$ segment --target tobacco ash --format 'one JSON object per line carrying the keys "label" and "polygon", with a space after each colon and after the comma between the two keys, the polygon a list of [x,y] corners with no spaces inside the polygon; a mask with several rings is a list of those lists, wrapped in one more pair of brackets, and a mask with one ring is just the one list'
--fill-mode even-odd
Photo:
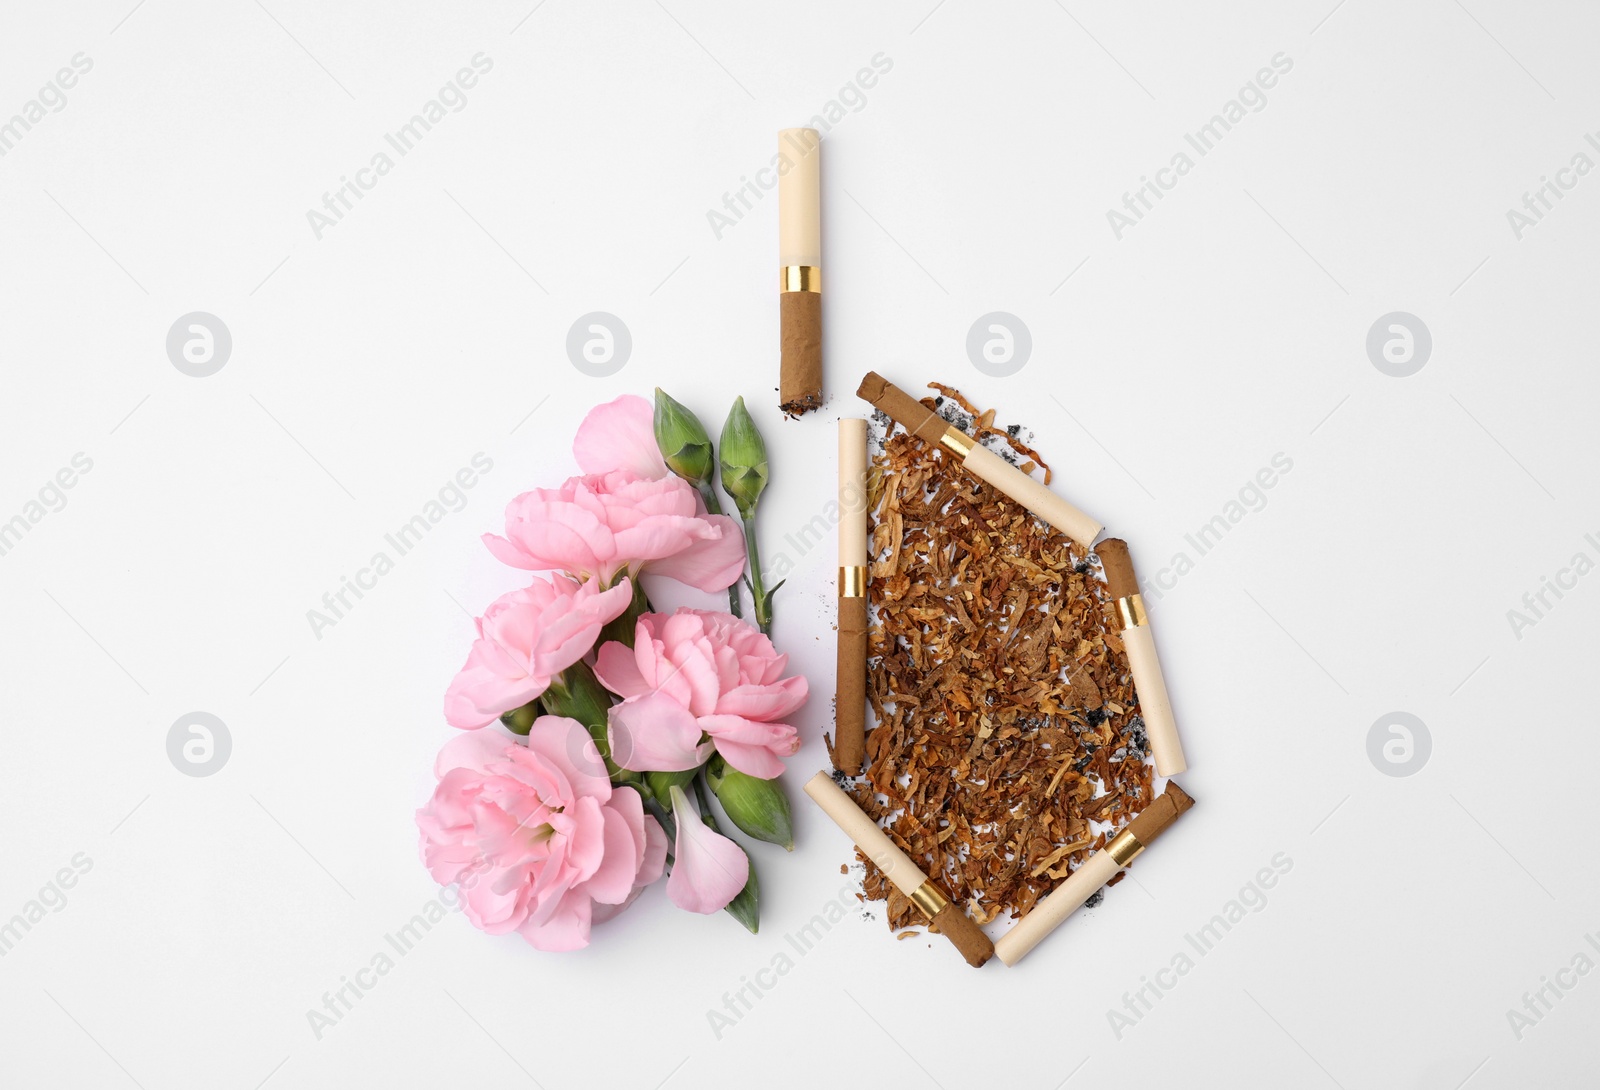
{"label": "tobacco ash", "polygon": [[[949,458],[875,414],[869,484],[874,521],[869,588],[872,611],[868,697],[877,723],[868,736],[862,778],[834,777],[897,844],[980,923],[1026,912],[1153,798],[1147,739],[1097,560],[994,488],[961,471]],[[993,410],[979,411],[954,388],[930,383],[939,394],[922,403],[1026,472],[1051,472],[1019,424],[996,429]],[[873,864],[858,856],[865,865],[863,891],[868,900],[886,900],[891,930],[927,922]]]}

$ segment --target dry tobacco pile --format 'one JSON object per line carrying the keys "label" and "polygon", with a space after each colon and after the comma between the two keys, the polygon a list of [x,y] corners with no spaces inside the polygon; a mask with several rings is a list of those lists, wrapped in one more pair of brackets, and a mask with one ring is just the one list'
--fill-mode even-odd
{"label": "dry tobacco pile", "polygon": [[[840,782],[900,847],[981,924],[1007,912],[1020,916],[1150,801],[1152,771],[1122,644],[1106,613],[1107,596],[1095,559],[1018,504],[950,464],[946,455],[899,430],[880,413],[875,424],[886,431],[872,467],[871,668],[868,695],[878,723],[868,736],[864,776]],[[980,413],[955,389],[932,383],[942,396],[923,403],[1027,472],[1049,466],[1018,437],[1020,428],[996,429],[993,409]],[[888,901],[888,922],[896,930],[925,921],[864,857],[866,897]]]}

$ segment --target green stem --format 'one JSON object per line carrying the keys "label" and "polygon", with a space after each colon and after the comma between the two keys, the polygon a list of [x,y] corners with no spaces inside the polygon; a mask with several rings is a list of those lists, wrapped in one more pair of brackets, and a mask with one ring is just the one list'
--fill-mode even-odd
{"label": "green stem", "polygon": [[772,620],[771,603],[771,594],[765,590],[754,523],[754,515],[742,516],[747,553],[750,586],[754,603],[755,617],[762,632],[770,637]]}
{"label": "green stem", "polygon": [[709,477],[693,482],[697,490],[701,496],[710,514],[719,515],[723,514],[719,499]]}
{"label": "green stem", "polygon": [[664,804],[641,791],[645,809],[661,825],[669,846],[666,857],[666,873],[670,872],[675,861],[674,850],[676,842],[676,825],[669,805]]}
{"label": "green stem", "polygon": [[720,832],[712,811],[705,782],[703,776],[697,774],[692,781],[698,806],[701,811],[703,823],[715,832]]}

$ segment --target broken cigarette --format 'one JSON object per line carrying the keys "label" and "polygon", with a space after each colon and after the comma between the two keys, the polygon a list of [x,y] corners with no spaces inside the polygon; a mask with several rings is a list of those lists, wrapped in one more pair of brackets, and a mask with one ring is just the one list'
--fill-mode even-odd
{"label": "broken cigarette", "polygon": [[1155,769],[1160,776],[1167,777],[1184,772],[1187,766],[1152,633],[1126,542],[1112,537],[1100,543],[1096,550],[1105,569],[1109,596],[1112,598],[1128,659],[1141,714],[1155,759]]}
{"label": "broken cigarette", "polygon": [[1095,520],[940,417],[911,396],[874,372],[867,372],[857,393],[930,445],[942,447],[957,458],[968,472],[990,484],[1084,547],[1090,548],[1103,527]]}
{"label": "broken cigarette", "polygon": [[1179,817],[1193,805],[1193,799],[1174,782],[1169,781],[1163,794],[1155,799],[1099,851],[1090,856],[1059,886],[1034,906],[1032,910],[994,944],[995,952],[1006,966],[1014,966],[1044,938],[1145,849]]}
{"label": "broken cigarette", "polygon": [[981,967],[996,950],[984,932],[929,879],[848,796],[833,782],[828,773],[819,771],[805,786],[806,793],[852,840],[893,884],[910,899],[935,928],[955,945],[970,966]]}
{"label": "broken cigarette", "polygon": [[780,353],[780,405],[785,414],[798,415],[820,406],[822,397],[821,229],[820,224],[820,134],[812,128],[791,128],[779,132],[779,161],[789,163],[788,171],[779,173]]}
{"label": "broken cigarette", "polygon": [[864,751],[868,627],[867,572],[867,421],[848,417],[839,421],[839,552],[834,763],[839,770],[853,777],[860,774]]}

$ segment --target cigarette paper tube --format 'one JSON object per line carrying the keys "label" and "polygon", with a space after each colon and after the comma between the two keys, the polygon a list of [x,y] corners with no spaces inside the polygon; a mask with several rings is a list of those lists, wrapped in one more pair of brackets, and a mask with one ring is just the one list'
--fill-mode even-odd
{"label": "cigarette paper tube", "polygon": [[858,388],[857,394],[881,410],[892,419],[931,446],[939,446],[944,435],[949,429],[948,423],[909,394],[886,380],[875,372],[868,372]]}
{"label": "cigarette paper tube", "polygon": [[1184,772],[1187,766],[1153,636],[1144,608],[1130,554],[1125,541],[1113,538],[1100,543],[1096,550],[1105,568],[1109,594],[1117,605],[1121,633],[1147,733],[1155,758],[1156,772],[1167,778]]}
{"label": "cigarette paper tube", "polygon": [[868,604],[866,596],[867,530],[867,421],[847,418],[839,421],[839,474],[838,501],[841,513],[839,547],[838,627],[837,636],[834,761],[838,770],[852,776],[860,774],[864,751],[867,658],[868,654]]}
{"label": "cigarette paper tube", "polygon": [[974,445],[964,459],[964,467],[975,476],[989,483],[1086,548],[1090,547],[1102,529],[1102,525],[1037,481],[989,450],[979,445]]}
{"label": "cigarette paper tube", "polygon": [[1103,528],[1101,524],[1031,477],[972,440],[909,395],[872,371],[864,377],[857,393],[930,445],[941,446],[959,458],[967,471],[990,484],[1087,549]]}
{"label": "cigarette paper tube", "polygon": [[812,128],[784,129],[779,132],[779,155],[791,165],[779,178],[780,348],[780,405],[786,413],[801,414],[821,404],[822,376],[821,237],[820,214],[820,134]]}
{"label": "cigarette paper tube", "polygon": [[1115,875],[1120,867],[1108,851],[1102,850],[1090,856],[1059,886],[1036,904],[1031,911],[996,942],[996,954],[1007,967],[1014,965]]}
{"label": "cigarette paper tube", "polygon": [[867,495],[867,453],[868,431],[866,419],[846,418],[839,421],[838,449],[839,466],[838,501],[841,513],[839,528],[839,566],[844,567],[866,566],[867,561],[868,528]]}
{"label": "cigarette paper tube", "polygon": [[[832,780],[826,772],[820,772],[805,785],[806,793],[852,840],[900,891],[912,899],[930,920],[957,948],[968,963],[976,968],[983,965],[994,952],[993,944],[959,907],[951,903],[926,876]],[[927,907],[931,903],[940,906],[931,914]]]}
{"label": "cigarette paper tube", "polygon": [[812,128],[792,128],[779,131],[779,154],[790,162],[790,168],[779,176],[779,266],[798,266],[821,267],[820,187],[820,133]]}
{"label": "cigarette paper tube", "polygon": [[1093,854],[1070,875],[1068,879],[1035,905],[1029,913],[995,943],[995,952],[1006,966],[1013,966],[1171,825],[1179,816],[1193,805],[1193,799],[1175,783],[1169,782],[1164,794],[1154,800],[1101,850]]}

